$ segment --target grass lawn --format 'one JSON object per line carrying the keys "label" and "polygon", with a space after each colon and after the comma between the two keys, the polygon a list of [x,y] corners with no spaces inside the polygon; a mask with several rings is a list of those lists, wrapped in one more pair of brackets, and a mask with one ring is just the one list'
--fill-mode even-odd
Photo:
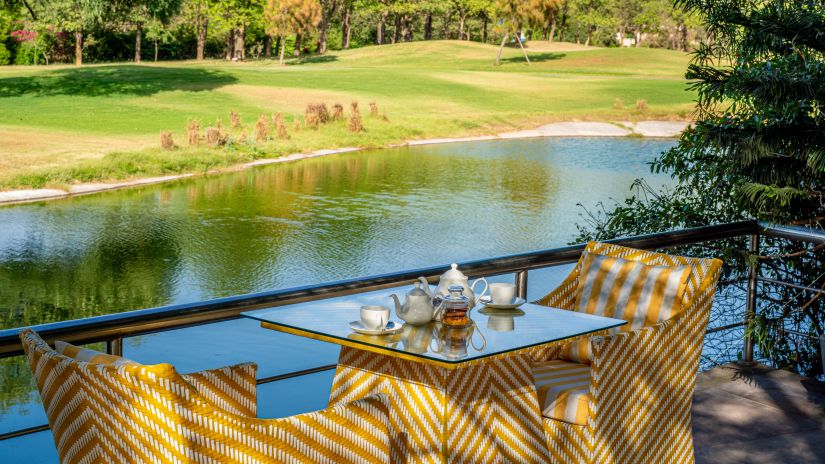
{"label": "grass lawn", "polygon": [[[72,183],[198,171],[291,152],[348,146],[381,146],[409,139],[485,134],[533,127],[548,122],[577,119],[610,121],[664,119],[686,119],[692,111],[694,94],[687,91],[683,76],[689,57],[681,52],[651,49],[587,49],[571,44],[531,43],[529,50],[533,65],[527,67],[518,49],[505,49],[501,67],[492,66],[497,47],[468,42],[440,41],[385,45],[303,58],[283,67],[268,61],[242,63],[210,62],[171,62],[136,65],[129,64],[35,67],[0,67],[0,188],[58,186]],[[199,119],[203,130],[220,118],[227,127],[229,111],[240,112],[245,128],[233,131],[236,142],[226,149],[187,148],[164,151],[159,149],[159,131],[172,131],[176,144],[185,146],[187,119]],[[316,102],[340,103],[348,108],[350,101],[359,101],[366,133],[348,133],[346,121],[324,125],[318,130],[295,127],[295,121],[302,121],[305,105]],[[288,123],[290,139],[254,143],[242,138],[244,133],[251,138],[258,115],[282,111]],[[368,102],[375,101],[388,120],[369,116]],[[636,110],[636,99],[646,99],[647,109]],[[615,109],[616,98],[623,100],[625,108]]]}

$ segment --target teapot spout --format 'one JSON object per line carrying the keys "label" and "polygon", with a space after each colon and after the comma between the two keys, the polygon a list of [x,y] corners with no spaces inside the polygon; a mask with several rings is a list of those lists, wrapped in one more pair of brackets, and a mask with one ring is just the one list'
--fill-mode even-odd
{"label": "teapot spout", "polygon": [[399,299],[395,294],[391,294],[390,297],[394,300],[395,306],[396,314],[400,316],[403,312],[402,306]]}

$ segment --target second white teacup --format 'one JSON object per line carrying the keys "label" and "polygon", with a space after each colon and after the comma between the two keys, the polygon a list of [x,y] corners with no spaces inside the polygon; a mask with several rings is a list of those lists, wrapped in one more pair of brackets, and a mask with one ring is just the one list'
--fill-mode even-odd
{"label": "second white teacup", "polygon": [[514,283],[490,283],[489,288],[492,303],[503,305],[511,304],[514,300],[516,291]]}
{"label": "second white teacup", "polygon": [[389,321],[390,309],[383,306],[361,306],[360,311],[361,321],[365,328],[372,330],[382,329],[386,327]]}

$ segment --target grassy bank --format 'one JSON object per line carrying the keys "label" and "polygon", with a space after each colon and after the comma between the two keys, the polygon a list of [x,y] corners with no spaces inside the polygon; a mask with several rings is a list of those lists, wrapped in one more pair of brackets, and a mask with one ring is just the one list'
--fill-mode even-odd
{"label": "grassy bank", "polygon": [[[681,119],[691,114],[693,94],[686,91],[683,75],[689,56],[678,52],[648,49],[587,49],[569,44],[530,44],[531,67],[524,63],[518,50],[506,49],[502,66],[492,67],[496,47],[467,42],[417,42],[331,53],[321,57],[309,57],[285,67],[266,61],[241,64],[178,62],[149,65],[98,65],[83,67],[0,67],[0,177],[0,188],[58,186],[79,181],[98,181],[204,170],[297,151],[348,146],[380,146],[409,139],[482,134],[533,127],[543,123],[564,120],[596,120]],[[226,127],[230,110],[240,113],[245,127],[235,130],[231,149],[179,148],[168,152],[159,149],[159,131],[171,131],[178,146],[185,146],[187,119],[199,119],[203,129],[221,118]],[[367,132],[350,134],[344,121],[324,125],[321,129],[295,128],[307,104],[322,101],[330,104],[359,101]],[[289,140],[252,141],[257,116],[282,111],[290,134]],[[370,117],[367,103],[376,102],[383,117]],[[645,100],[644,108],[637,110],[636,101]]]}

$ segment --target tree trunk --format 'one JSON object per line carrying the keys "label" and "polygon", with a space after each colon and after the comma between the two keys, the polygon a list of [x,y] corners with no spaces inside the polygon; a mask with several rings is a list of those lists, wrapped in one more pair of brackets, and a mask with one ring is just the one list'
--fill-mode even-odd
{"label": "tree trunk", "polygon": [[424,31],[424,40],[432,40],[433,36],[433,29],[432,24],[433,20],[432,13],[428,12],[425,20]]}
{"label": "tree trunk", "polygon": [[549,43],[553,44],[555,34],[556,32],[556,26],[557,24],[555,16],[554,16],[551,21],[549,34],[548,35],[548,39]]}
{"label": "tree trunk", "polygon": [[405,42],[413,42],[413,29],[412,20],[408,17],[405,16],[403,24],[404,24],[403,33],[404,31],[403,38]]}
{"label": "tree trunk", "polygon": [[641,39],[642,35],[641,34],[641,28],[637,27],[634,32],[635,44],[635,48],[639,48],[641,44]]}
{"label": "tree trunk", "polygon": [[233,28],[228,31],[227,37],[227,42],[226,59],[230,60],[234,57],[235,36],[234,38],[235,33],[235,29]]}
{"label": "tree trunk", "polygon": [[265,37],[264,49],[264,53],[265,59],[269,59],[271,58],[272,40],[272,36],[268,34]]}
{"label": "tree trunk", "polygon": [[82,66],[82,47],[83,33],[81,28],[78,28],[75,32],[75,66]]}
{"label": "tree trunk", "polygon": [[392,43],[400,43],[402,36],[402,19],[400,15],[395,15],[394,22],[394,32],[392,40]]}
{"label": "tree trunk", "polygon": [[687,51],[687,32],[688,32],[687,28],[685,24],[681,24],[680,27],[679,41],[680,47],[680,51]]}
{"label": "tree trunk", "polygon": [[136,29],[135,50],[135,58],[134,56],[135,63],[141,63],[141,44],[142,38],[143,24],[138,21]]}
{"label": "tree trunk", "polygon": [[587,47],[589,46],[592,34],[592,28],[588,26],[586,34],[586,38],[584,46]]}
{"label": "tree trunk", "polygon": [[[319,33],[317,50],[319,54],[323,54],[327,51],[328,34],[330,19],[336,5],[336,0],[327,0],[321,2],[321,20],[319,24]],[[325,9],[325,3],[329,4]]]}
{"label": "tree trunk", "polygon": [[301,55],[301,50],[302,34],[297,32],[296,36],[295,45],[294,49],[293,56],[297,57]]}
{"label": "tree trunk", "polygon": [[486,44],[488,40],[488,18],[486,14],[482,16],[482,22],[481,41]]}
{"label": "tree trunk", "polygon": [[285,36],[281,36],[280,38],[279,51],[279,63],[280,65],[284,65],[284,57],[286,45],[285,42]]}
{"label": "tree trunk", "polygon": [[159,45],[157,40],[155,40],[154,43],[154,62],[156,62],[158,61],[158,57]]}
{"label": "tree trunk", "polygon": [[384,29],[386,18],[386,13],[382,12],[379,19],[376,31],[376,41],[377,45],[382,45],[384,42]]}
{"label": "tree trunk", "polygon": [[208,16],[204,14],[202,16],[200,9],[200,3],[197,4],[196,11],[196,24],[197,46],[196,59],[203,62],[205,45],[207,34],[208,20]]}
{"label": "tree trunk", "polygon": [[505,44],[509,34],[505,33],[502,39],[498,52],[495,63],[497,67],[500,63],[500,58]]}
{"label": "tree trunk", "polygon": [[465,40],[465,28],[466,14],[464,10],[460,8],[458,11],[459,15],[459,33],[458,40]]}
{"label": "tree trunk", "polygon": [[349,5],[345,5],[342,14],[342,49],[348,49],[350,45],[351,31],[351,9]]}
{"label": "tree trunk", "polygon": [[239,61],[245,61],[245,25],[241,24],[237,29],[235,35],[234,57]]}

